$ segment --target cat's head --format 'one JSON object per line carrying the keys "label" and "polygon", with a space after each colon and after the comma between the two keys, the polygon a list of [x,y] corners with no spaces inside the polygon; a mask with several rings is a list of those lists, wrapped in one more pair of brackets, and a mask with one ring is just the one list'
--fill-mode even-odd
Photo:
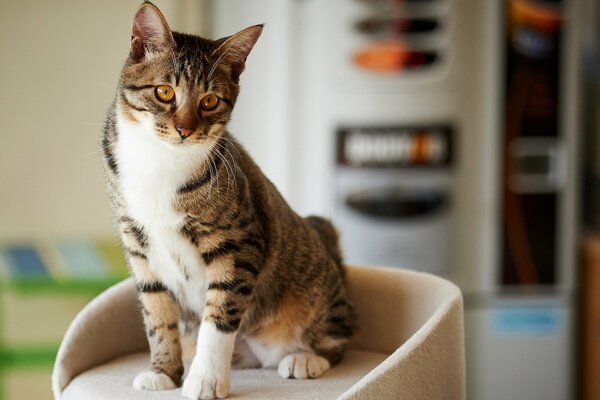
{"label": "cat's head", "polygon": [[132,123],[145,125],[159,139],[169,143],[187,146],[199,143],[213,141],[222,134],[229,119],[239,92],[239,77],[244,68],[246,59],[262,31],[262,25],[252,26],[231,36],[216,40],[210,40],[195,36],[171,31],[165,18],[156,6],[146,1],[138,10],[133,21],[129,56],[123,68],[117,98],[117,104],[121,115]]}

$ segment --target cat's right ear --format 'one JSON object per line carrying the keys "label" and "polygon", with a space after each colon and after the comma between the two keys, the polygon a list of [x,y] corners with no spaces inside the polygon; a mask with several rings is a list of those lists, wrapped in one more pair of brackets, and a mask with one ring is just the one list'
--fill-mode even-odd
{"label": "cat's right ear", "polygon": [[148,1],[140,6],[135,15],[132,26],[130,56],[133,60],[138,61],[144,58],[147,54],[152,53],[161,52],[173,48],[175,44],[171,31],[165,18],[158,8]]}

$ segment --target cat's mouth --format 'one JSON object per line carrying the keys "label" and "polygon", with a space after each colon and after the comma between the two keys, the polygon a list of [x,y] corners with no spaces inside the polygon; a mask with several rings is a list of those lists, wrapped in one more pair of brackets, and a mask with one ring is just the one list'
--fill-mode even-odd
{"label": "cat's mouth", "polygon": [[199,138],[203,135],[196,132],[192,134],[185,136],[172,134],[168,132],[161,129],[156,129],[155,133],[159,140],[171,144],[181,146],[191,144],[196,144],[200,142]]}
{"label": "cat's mouth", "polygon": [[166,135],[157,134],[159,140],[166,144],[176,147],[185,147],[194,145],[198,144],[202,142],[201,135],[199,136],[185,138],[177,137],[173,135],[165,136]]}

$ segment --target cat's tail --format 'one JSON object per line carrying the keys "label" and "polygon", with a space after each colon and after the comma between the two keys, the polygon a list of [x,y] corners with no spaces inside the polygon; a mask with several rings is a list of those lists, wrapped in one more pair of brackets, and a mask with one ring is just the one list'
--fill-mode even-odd
{"label": "cat's tail", "polygon": [[344,276],[343,259],[341,249],[339,243],[339,234],[329,219],[318,216],[307,216],[305,219],[309,226],[317,232],[329,255],[335,262],[339,269],[342,276]]}

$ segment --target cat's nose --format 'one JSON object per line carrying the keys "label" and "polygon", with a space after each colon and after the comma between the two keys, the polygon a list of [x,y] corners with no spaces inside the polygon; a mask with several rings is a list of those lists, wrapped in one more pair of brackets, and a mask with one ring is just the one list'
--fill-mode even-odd
{"label": "cat's nose", "polygon": [[193,133],[193,129],[189,129],[182,126],[184,125],[176,125],[175,127],[181,139],[184,140],[188,137]]}

